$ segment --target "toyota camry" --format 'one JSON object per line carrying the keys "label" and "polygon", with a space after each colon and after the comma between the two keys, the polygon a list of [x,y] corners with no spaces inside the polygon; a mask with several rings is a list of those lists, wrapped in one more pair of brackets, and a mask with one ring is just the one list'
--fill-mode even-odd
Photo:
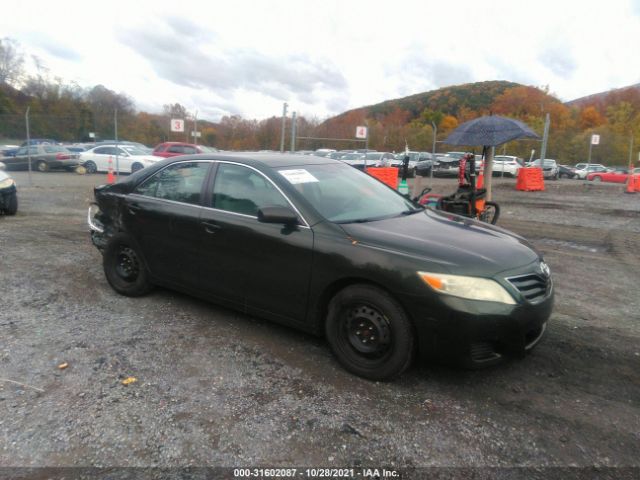
{"label": "toyota camry", "polygon": [[510,356],[520,356],[531,350],[543,337],[553,304],[553,285],[549,269],[541,255],[524,239],[504,229],[422,207],[367,174],[336,160],[322,157],[256,153],[212,153],[166,159],[137,172],[115,184],[97,187],[88,215],[92,241],[102,253],[105,278],[118,293],[129,296],[143,296],[156,285],[176,289],[222,305],[323,336],[342,365],[351,372],[369,379],[382,380],[400,375],[417,357],[456,360],[470,367],[494,364]]}

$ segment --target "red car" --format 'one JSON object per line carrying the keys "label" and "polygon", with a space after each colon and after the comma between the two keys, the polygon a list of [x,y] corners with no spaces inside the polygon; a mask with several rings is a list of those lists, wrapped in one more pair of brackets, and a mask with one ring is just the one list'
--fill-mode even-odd
{"label": "red car", "polygon": [[167,157],[203,153],[210,153],[218,150],[210,147],[180,142],[165,142],[156,146],[152,153],[154,156]]}
{"label": "red car", "polygon": [[[587,175],[587,181],[602,182],[626,183],[628,176],[628,169],[619,169],[609,172],[597,172],[591,173]],[[636,168],[633,170],[633,174],[636,175],[640,174],[640,168]]]}

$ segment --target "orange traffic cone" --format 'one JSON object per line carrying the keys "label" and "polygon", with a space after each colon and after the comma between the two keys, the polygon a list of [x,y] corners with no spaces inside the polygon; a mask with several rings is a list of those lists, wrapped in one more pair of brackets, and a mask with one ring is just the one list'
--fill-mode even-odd
{"label": "orange traffic cone", "polygon": [[635,184],[635,179],[633,174],[629,173],[627,180],[627,184],[626,186],[625,193],[636,193],[634,182]]}
{"label": "orange traffic cone", "polygon": [[478,174],[476,183],[476,187],[479,188],[483,188],[484,184],[484,177],[483,168]]}
{"label": "orange traffic cone", "polygon": [[113,184],[115,181],[114,175],[113,173],[112,158],[113,157],[109,156],[108,165],[107,184]]}

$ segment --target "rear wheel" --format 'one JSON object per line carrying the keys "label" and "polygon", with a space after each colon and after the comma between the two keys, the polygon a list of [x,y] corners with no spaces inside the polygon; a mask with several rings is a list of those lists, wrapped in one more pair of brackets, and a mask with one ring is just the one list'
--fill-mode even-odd
{"label": "rear wheel", "polygon": [[484,211],[480,215],[479,219],[485,223],[496,224],[499,218],[500,214],[500,209],[499,205],[495,202],[491,201],[486,201]]}
{"label": "rear wheel", "polygon": [[41,172],[46,172],[49,170],[49,166],[46,162],[41,160],[42,161],[38,161],[36,165],[37,170]]}
{"label": "rear wheel", "polygon": [[131,172],[133,173],[138,171],[144,168],[144,167],[142,164],[138,163],[134,163],[131,168]]}
{"label": "rear wheel", "polygon": [[328,314],[325,329],[327,339],[334,353],[345,369],[359,376],[372,380],[385,380],[401,375],[411,364],[415,350],[415,337],[412,324],[402,308],[386,291],[373,286],[361,284],[347,287],[335,295],[329,305]]}
{"label": "rear wheel", "polygon": [[113,236],[108,242],[105,249],[103,257],[103,267],[107,280],[114,290],[123,295],[128,296],[140,296],[149,292],[152,288],[152,284],[149,282],[146,267],[138,249],[137,245],[129,235],[120,233]]}

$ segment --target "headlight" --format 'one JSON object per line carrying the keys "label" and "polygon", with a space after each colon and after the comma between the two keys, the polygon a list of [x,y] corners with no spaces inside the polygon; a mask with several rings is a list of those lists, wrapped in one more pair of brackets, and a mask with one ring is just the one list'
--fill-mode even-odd
{"label": "headlight", "polygon": [[15,181],[11,178],[7,178],[1,181],[0,182],[0,189],[8,188],[14,185],[15,185]]}
{"label": "headlight", "polygon": [[88,210],[87,217],[87,221],[89,226],[91,230],[101,233],[105,232],[104,231],[104,227],[100,221],[96,217],[100,210],[97,204],[91,204]]}
{"label": "headlight", "polygon": [[490,301],[508,304],[516,304],[514,298],[498,283],[494,280],[476,277],[472,277],[426,272],[417,272],[421,279],[434,290],[439,293],[474,300]]}

